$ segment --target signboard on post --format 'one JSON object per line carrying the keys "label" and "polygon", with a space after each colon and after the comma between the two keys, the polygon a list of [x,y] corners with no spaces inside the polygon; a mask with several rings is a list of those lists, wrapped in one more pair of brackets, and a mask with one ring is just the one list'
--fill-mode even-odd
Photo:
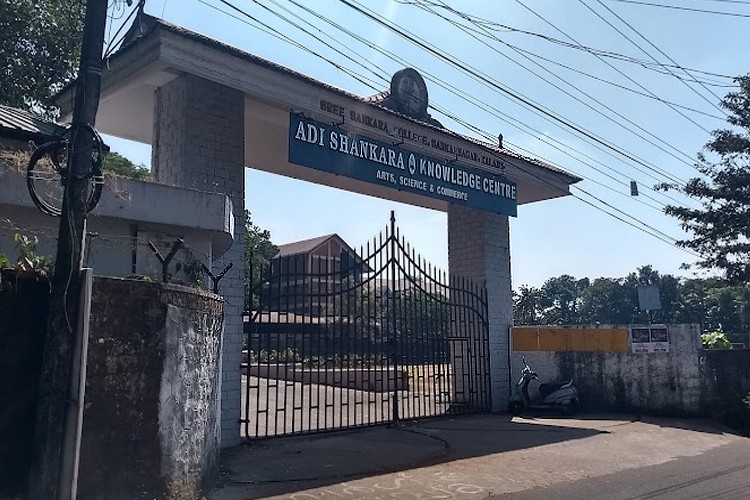
{"label": "signboard on post", "polygon": [[407,191],[440,200],[499,214],[517,216],[517,188],[515,183],[501,176],[476,168],[460,165],[457,161],[437,159],[365,136],[349,132],[334,125],[324,123],[296,114],[290,114],[289,137],[289,162],[327,172],[403,191]]}
{"label": "signboard on post", "polygon": [[637,285],[637,292],[639,304],[639,309],[645,311],[656,311],[661,310],[660,292],[658,286],[654,285]]}

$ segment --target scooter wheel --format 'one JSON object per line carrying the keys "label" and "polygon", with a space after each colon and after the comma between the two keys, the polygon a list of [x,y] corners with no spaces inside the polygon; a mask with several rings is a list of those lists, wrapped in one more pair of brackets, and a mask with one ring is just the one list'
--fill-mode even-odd
{"label": "scooter wheel", "polygon": [[511,401],[509,404],[509,412],[510,412],[512,416],[520,416],[522,412],[523,408],[523,404],[521,402],[517,401]]}

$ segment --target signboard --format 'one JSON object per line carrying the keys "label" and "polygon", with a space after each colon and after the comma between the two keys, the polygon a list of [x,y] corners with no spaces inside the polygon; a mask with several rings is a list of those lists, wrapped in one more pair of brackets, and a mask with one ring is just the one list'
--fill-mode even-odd
{"label": "signboard", "polygon": [[634,353],[646,353],[669,352],[669,333],[666,326],[652,326],[648,327],[633,327],[630,329],[631,341],[631,351]]}
{"label": "signboard", "polygon": [[292,113],[290,117],[289,134],[289,162],[327,172],[403,191],[407,191],[451,203],[460,204],[486,211],[513,216],[517,216],[517,201],[516,184],[500,176],[476,168],[459,165],[456,161],[435,158],[371,138],[344,130],[338,127]]}
{"label": "signboard", "polygon": [[658,285],[637,285],[637,292],[640,310],[654,311],[661,310],[660,294]]}

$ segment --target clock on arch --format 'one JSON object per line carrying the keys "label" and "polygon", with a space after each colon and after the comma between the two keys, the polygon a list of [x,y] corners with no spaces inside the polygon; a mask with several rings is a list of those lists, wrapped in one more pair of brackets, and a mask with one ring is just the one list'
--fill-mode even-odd
{"label": "clock on arch", "polygon": [[405,68],[395,73],[392,78],[391,83],[390,93],[396,102],[400,111],[403,113],[416,118],[422,118],[427,116],[428,98],[428,94],[426,85],[420,74],[415,70],[411,68]]}

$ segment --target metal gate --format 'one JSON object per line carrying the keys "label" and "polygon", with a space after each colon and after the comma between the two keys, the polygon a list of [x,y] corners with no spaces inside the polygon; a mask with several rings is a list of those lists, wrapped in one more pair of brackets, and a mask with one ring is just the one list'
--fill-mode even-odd
{"label": "metal gate", "polygon": [[357,252],[345,246],[340,253],[320,255],[301,253],[274,259],[247,301],[251,306],[244,323],[247,335],[242,367],[242,434],[248,438],[315,432],[380,424],[393,421],[490,410],[487,306],[485,289],[462,279],[449,279],[445,273],[425,262],[398,233],[392,213],[390,226]]}

